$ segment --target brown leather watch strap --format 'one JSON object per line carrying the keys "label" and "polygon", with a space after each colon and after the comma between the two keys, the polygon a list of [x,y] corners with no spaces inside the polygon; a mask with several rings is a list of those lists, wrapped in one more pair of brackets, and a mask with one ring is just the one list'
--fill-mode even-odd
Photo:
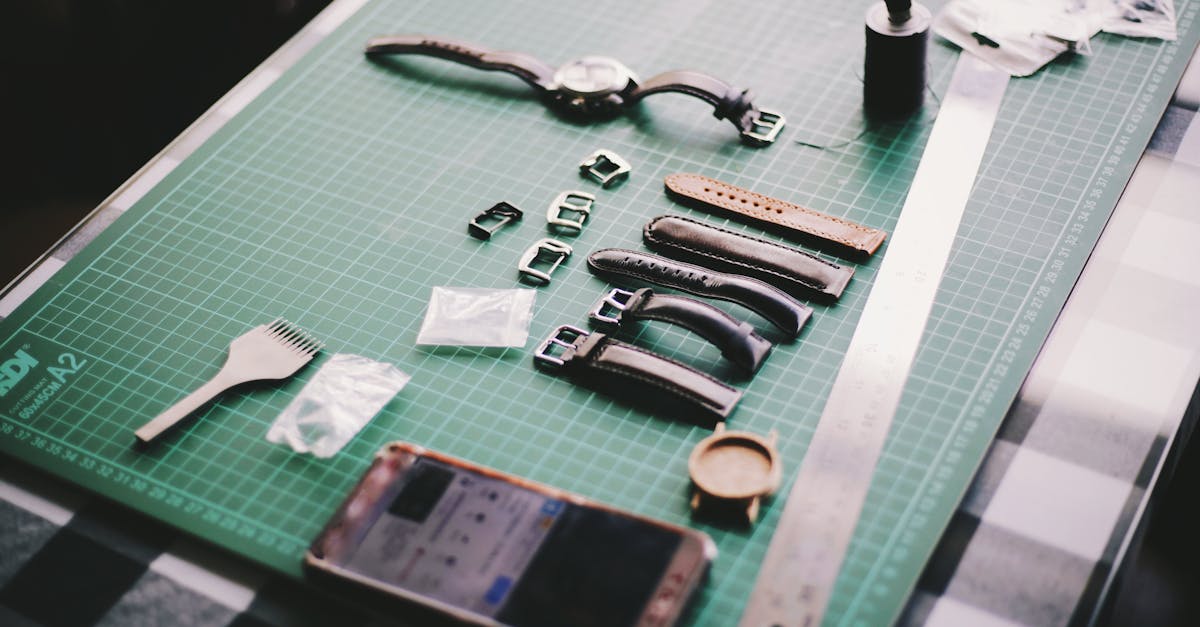
{"label": "brown leather watch strap", "polygon": [[859,255],[870,255],[879,248],[886,236],[885,232],[734,186],[702,175],[687,173],[676,173],[665,176],[664,183],[669,196],[686,204],[720,215],[731,213],[738,217],[779,227],[787,232],[833,244],[835,249]]}

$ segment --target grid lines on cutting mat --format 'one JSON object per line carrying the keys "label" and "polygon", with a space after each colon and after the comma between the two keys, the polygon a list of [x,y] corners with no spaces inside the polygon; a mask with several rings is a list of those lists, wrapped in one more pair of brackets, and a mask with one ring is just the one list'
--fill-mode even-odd
{"label": "grid lines on cutting mat", "polygon": [[[670,203],[660,187],[665,174],[690,170],[886,230],[894,225],[937,104],[907,124],[879,126],[847,146],[815,151],[793,141],[834,144],[859,134],[860,9],[840,3],[777,6],[769,21],[726,3],[632,4],[601,12],[586,3],[512,3],[452,8],[430,2],[368,4],[271,86],[81,254],[0,329],[69,347],[96,361],[24,427],[69,446],[149,487],[144,492],[79,465],[42,465],[276,568],[296,574],[300,553],[381,444],[402,438],[669,521],[688,524],[686,457],[705,430],[660,419],[532,369],[527,351],[413,347],[429,290],[434,285],[517,288],[515,261],[528,244],[547,235],[542,217],[551,199],[567,188],[596,192],[596,208],[567,262],[537,295],[530,344],[561,323],[583,325],[587,309],[609,286],[585,272],[586,253],[602,246],[640,248],[640,226],[659,213],[683,213],[753,235],[755,229]],[[1154,63],[1156,47],[1107,39],[1096,46],[1107,62],[1083,69],[1065,63],[1011,86],[888,443],[830,611],[844,622],[886,623],[894,616],[954,505],[1004,409],[993,406],[969,433],[963,416],[1008,338],[1091,181],[1106,140],[1127,113],[1117,106],[1141,90],[1139,67]],[[280,386],[251,386],[229,395],[148,455],[131,450],[132,429],[219,369],[229,339],[278,315],[293,320],[327,343],[329,352],[353,352],[393,362],[415,378],[337,457],[321,462],[264,442],[266,427],[309,378],[312,367]],[[528,51],[554,65],[587,53],[623,59],[643,76],[690,66],[753,88],[762,105],[783,110],[791,122],[776,145],[760,151],[739,146],[733,128],[694,100],[670,95],[648,99],[635,115],[585,128],[550,115],[520,81],[425,58],[384,65],[364,61],[360,46],[372,35],[401,31],[440,33],[498,48]],[[821,306],[797,343],[780,345],[752,382],[729,427],[778,432],[788,477],[800,463],[879,262],[862,263],[838,306]],[[696,611],[697,624],[732,624],[739,614],[780,511],[775,502],[750,532],[703,525],[722,551]],[[679,329],[648,324],[633,336],[636,342],[704,366],[719,359],[712,348]],[[600,146],[614,150],[635,166],[627,183],[607,191],[579,178],[574,165]],[[502,199],[526,211],[525,219],[483,244],[465,235],[467,219]],[[939,44],[931,49],[931,89],[944,89],[955,54]],[[1070,283],[1065,274],[1048,299],[1064,299]],[[1022,374],[1016,365],[1002,383],[1014,392]],[[4,450],[25,453],[29,447],[0,437]],[[1019,351],[1017,362],[1032,362],[1032,340]],[[1071,117],[1073,108],[1092,118],[1086,128]],[[745,309],[717,303],[741,318]]]}

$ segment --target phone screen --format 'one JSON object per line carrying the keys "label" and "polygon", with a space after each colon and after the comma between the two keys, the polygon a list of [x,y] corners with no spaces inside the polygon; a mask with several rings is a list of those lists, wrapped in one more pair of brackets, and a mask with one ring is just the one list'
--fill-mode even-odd
{"label": "phone screen", "polygon": [[370,515],[375,520],[360,533],[361,541],[338,560],[343,569],[517,627],[552,625],[608,626],[636,624],[683,543],[683,531],[605,509],[572,503],[522,485],[421,455],[381,496]]}

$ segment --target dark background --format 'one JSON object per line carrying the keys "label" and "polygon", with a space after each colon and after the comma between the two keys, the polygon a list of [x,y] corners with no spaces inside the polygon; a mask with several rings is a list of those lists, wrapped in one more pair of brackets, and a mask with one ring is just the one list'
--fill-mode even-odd
{"label": "dark background", "polygon": [[[0,8],[0,144],[5,154],[0,163],[0,288],[14,278],[237,82],[325,6],[324,0],[212,0],[186,3],[169,0],[49,0],[40,2],[6,0]],[[1200,624],[1200,518],[1193,504],[1200,481],[1200,454],[1194,444],[1184,454],[1171,482],[1161,485],[1148,517],[1141,549],[1133,551],[1105,613],[1104,624]]]}
{"label": "dark background", "polygon": [[5,0],[0,5],[0,142],[5,154],[0,167],[0,288],[9,282],[236,83],[327,4],[324,0],[207,0],[199,3],[170,0]]}

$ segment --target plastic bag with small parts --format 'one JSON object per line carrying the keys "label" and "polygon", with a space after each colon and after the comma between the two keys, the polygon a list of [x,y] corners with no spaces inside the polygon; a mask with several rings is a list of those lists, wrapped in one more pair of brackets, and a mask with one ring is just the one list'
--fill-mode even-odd
{"label": "plastic bag with small parts", "polygon": [[442,345],[488,347],[522,347],[527,341],[536,291],[529,289],[505,289],[450,287],[433,287],[427,311],[416,341],[417,345]]}
{"label": "plastic bag with small parts", "polygon": [[298,453],[310,453],[319,458],[331,457],[344,447],[410,380],[410,376],[390,364],[351,354],[336,354],[325,362],[300,392],[276,419],[269,429],[266,438],[272,443],[285,443]]}

